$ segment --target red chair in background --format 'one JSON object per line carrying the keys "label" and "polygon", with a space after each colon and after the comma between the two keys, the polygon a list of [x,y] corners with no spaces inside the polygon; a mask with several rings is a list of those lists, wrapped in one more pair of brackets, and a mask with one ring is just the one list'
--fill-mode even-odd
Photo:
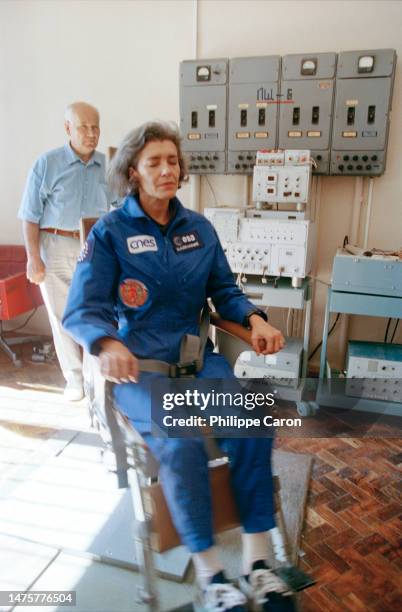
{"label": "red chair in background", "polygon": [[26,277],[26,264],[27,258],[24,246],[18,245],[0,245],[0,347],[12,360],[17,367],[21,367],[22,363],[18,358],[16,354],[9,348],[13,345],[38,340],[37,336],[14,337],[6,339],[3,332],[3,322],[13,319],[40,306],[43,302],[39,287],[29,282]]}

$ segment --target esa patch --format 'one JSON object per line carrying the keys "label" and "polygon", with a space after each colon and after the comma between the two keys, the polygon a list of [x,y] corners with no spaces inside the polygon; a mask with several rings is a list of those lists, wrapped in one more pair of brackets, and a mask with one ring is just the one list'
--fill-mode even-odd
{"label": "esa patch", "polygon": [[138,235],[127,238],[127,244],[129,252],[133,254],[137,254],[148,251],[157,251],[158,248],[155,237],[151,235]]}
{"label": "esa patch", "polygon": [[80,254],[77,260],[77,263],[82,263],[91,261],[94,249],[94,242],[95,244],[94,238],[89,238],[84,244],[84,245],[81,250]]}
{"label": "esa patch", "polygon": [[138,308],[144,305],[148,299],[149,293],[147,288],[141,281],[134,279],[125,279],[119,286],[119,294],[122,301],[125,305],[131,308]]}
{"label": "esa patch", "polygon": [[184,234],[176,234],[172,236],[172,240],[175,251],[177,253],[188,251],[200,248],[204,246],[203,242],[201,240],[197,231],[193,230],[188,232]]}

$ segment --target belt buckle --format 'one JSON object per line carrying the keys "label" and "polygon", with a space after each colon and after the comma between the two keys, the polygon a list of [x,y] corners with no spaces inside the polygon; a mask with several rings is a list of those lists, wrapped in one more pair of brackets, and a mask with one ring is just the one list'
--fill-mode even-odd
{"label": "belt buckle", "polygon": [[194,377],[197,372],[197,366],[196,361],[194,361],[187,363],[183,364],[177,363],[176,366],[175,376],[176,378],[187,377]]}

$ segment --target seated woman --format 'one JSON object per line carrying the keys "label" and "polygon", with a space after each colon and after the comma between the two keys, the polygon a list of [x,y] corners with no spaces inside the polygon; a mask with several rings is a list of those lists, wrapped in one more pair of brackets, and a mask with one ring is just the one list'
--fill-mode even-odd
{"label": "seated woman", "polygon": [[[214,543],[207,455],[202,438],[165,439],[151,436],[151,384],[160,373],[139,373],[137,358],[162,360],[174,364],[178,362],[180,343],[184,334],[199,334],[200,312],[207,298],[211,298],[221,317],[250,327],[253,347],[257,353],[266,355],[279,351],[284,345],[283,334],[266,322],[266,316],[251,303],[234,283],[233,276],[214,228],[204,216],[183,207],[175,194],[187,175],[178,132],[172,125],[158,122],[145,124],[129,133],[120,146],[111,163],[110,174],[111,187],[125,198],[122,207],[102,217],[93,228],[79,260],[71,288],[64,318],[65,327],[88,352],[99,356],[103,376],[116,383],[114,394],[116,405],[130,420],[160,464],[160,478],[173,521],[182,540],[192,553],[198,580],[202,590],[203,610],[245,612],[248,598],[260,601],[263,610],[294,610],[287,586],[272,573],[265,564],[267,553],[267,531],[274,527],[271,464],[271,439],[230,438],[218,441],[229,456],[232,488],[243,528],[243,564],[244,578],[240,580],[241,591],[227,580]],[[234,378],[233,372],[224,358],[207,345],[202,369],[196,375],[200,378]]]}

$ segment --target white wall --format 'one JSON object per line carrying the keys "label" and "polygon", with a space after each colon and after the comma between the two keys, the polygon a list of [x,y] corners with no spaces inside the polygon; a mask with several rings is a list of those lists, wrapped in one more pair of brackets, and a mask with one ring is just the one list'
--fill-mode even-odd
{"label": "white wall", "polygon": [[[180,60],[192,58],[194,45],[193,20],[195,2],[188,0],[136,1],[132,2],[106,1],[11,2],[3,0],[0,4],[0,122],[0,173],[2,189],[2,206],[0,243],[21,242],[20,229],[16,214],[27,171],[34,160],[42,152],[63,142],[62,112],[65,105],[76,99],[84,99],[97,105],[101,112],[102,124],[101,151],[111,144],[116,144],[129,129],[145,120],[156,117],[178,119],[178,65]],[[396,48],[399,57],[395,86],[387,170],[385,176],[375,179],[369,246],[381,248],[397,248],[402,245],[402,181],[401,164],[402,140],[401,119],[402,3],[398,1],[266,1],[200,0],[198,4],[199,57],[227,57],[378,48]],[[319,229],[318,276],[329,278],[334,253],[348,229],[353,195],[354,179],[324,177]],[[220,202],[237,204],[243,202],[244,178],[211,176],[210,181]],[[353,317],[352,335],[381,340],[386,326],[384,320]],[[312,345],[320,338],[326,287],[318,284],[313,317]],[[208,185],[203,181],[201,194],[204,205],[214,202]],[[187,187],[181,194],[185,204],[190,200]],[[332,352],[339,350],[334,337]]]}

